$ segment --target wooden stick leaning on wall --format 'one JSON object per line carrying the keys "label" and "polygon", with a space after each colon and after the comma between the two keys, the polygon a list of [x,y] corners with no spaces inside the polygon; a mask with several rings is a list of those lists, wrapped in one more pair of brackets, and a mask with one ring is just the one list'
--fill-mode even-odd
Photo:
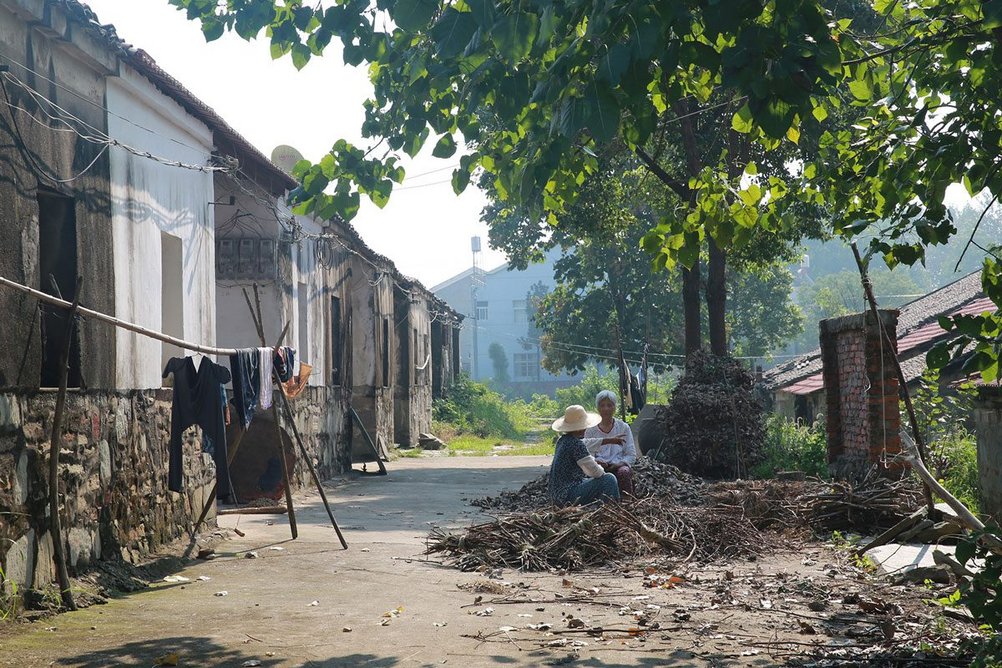
{"label": "wooden stick leaning on wall", "polygon": [[[334,516],[321,481],[309,453],[306,449],[296,423],[290,402],[281,388],[281,381],[276,370],[273,369],[274,382],[278,387],[279,399],[285,410],[289,424],[301,455],[309,470],[330,520],[343,549],[347,549],[347,543]],[[257,308],[257,314],[252,307],[252,317],[255,321],[255,325],[259,328],[259,334],[263,340],[263,326],[258,287],[255,283],[254,289]],[[285,467],[284,450],[284,443],[281,439],[281,432],[278,421],[277,406],[273,406],[274,416],[283,454],[282,462]],[[291,485],[286,471],[286,494],[291,512]],[[245,297],[249,308],[251,307],[249,297],[244,289]]]}
{"label": "wooden stick leaning on wall", "polygon": [[[900,364],[895,347],[881,322],[878,308],[866,267],[855,242],[850,244],[859,271],[865,296],[875,320],[875,324],[880,332],[882,348],[885,343],[898,379],[900,391],[906,407],[918,456],[923,466],[927,466],[928,459],[924,442],[907,385],[907,381]],[[933,514],[935,506],[931,489],[927,481],[923,479],[924,494],[929,515]]]}
{"label": "wooden stick leaning on wall", "polygon": [[[298,537],[298,527],[293,503],[291,487],[291,480],[286,459],[286,452],[280,424],[277,406],[272,402],[271,410],[274,423],[279,457],[284,481],[284,493],[288,510],[289,523],[292,537],[295,541]],[[241,289],[246,301],[262,347],[268,347],[263,329],[263,317],[258,286],[254,284],[255,307],[251,302],[246,288]],[[280,380],[277,370],[272,366],[272,379],[274,384],[280,387]],[[290,324],[286,323],[282,339]],[[264,401],[263,395],[260,400]]]}
{"label": "wooden stick leaning on wall", "polygon": [[63,606],[69,610],[77,610],[71,589],[64,549],[59,507],[59,459],[63,417],[68,383],[69,359],[82,285],[82,278],[78,277],[73,301],[65,315],[66,321],[64,345],[60,352],[59,367],[59,384],[55,407],[50,441],[49,462],[49,495],[50,531],[53,547],[53,554]]}

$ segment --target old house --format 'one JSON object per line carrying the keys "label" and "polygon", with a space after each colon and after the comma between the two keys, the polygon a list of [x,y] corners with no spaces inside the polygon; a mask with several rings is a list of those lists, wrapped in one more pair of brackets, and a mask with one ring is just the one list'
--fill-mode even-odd
{"label": "old house", "polygon": [[[0,219],[0,276],[80,303],[91,309],[212,346],[215,339],[214,238],[212,133],[208,125],[150,77],[149,63],[77,2],[2,0],[0,7],[0,80],[4,95],[0,110],[0,133],[3,137],[0,189],[4,213]],[[72,339],[66,416],[61,443],[64,528],[69,567],[77,570],[97,558],[112,556],[134,559],[182,534],[203,502],[214,471],[210,458],[201,454],[197,433],[185,439],[185,490],[178,495],[165,489],[171,392],[160,389],[164,358],[181,352],[91,319],[82,319]],[[52,540],[46,519],[48,439],[51,426],[59,357],[69,322],[64,312],[6,287],[0,293],[0,456],[0,560],[8,578],[23,588],[45,584],[52,578]],[[75,277],[83,278],[78,295]]]}

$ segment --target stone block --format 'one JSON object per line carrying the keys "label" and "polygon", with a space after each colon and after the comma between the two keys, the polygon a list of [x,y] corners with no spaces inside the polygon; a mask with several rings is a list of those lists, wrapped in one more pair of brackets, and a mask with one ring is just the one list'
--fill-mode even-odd
{"label": "stone block", "polygon": [[34,574],[35,552],[35,534],[33,530],[29,530],[26,534],[14,542],[8,550],[4,559],[4,566],[5,578],[19,589],[25,589],[32,586],[32,578]]}
{"label": "stone block", "polygon": [[48,531],[37,540],[37,549],[33,580],[31,586],[35,588],[39,588],[54,581],[54,577],[53,546],[51,534]]}
{"label": "stone block", "polygon": [[99,473],[100,482],[102,486],[107,486],[111,479],[112,467],[110,446],[107,440],[102,440],[98,442],[98,451]]}

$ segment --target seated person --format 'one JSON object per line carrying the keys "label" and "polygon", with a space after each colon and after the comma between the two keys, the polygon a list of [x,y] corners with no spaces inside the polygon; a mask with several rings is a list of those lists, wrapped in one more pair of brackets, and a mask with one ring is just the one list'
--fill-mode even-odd
{"label": "seated person", "polygon": [[558,440],[549,476],[549,496],[554,505],[585,505],[608,498],[619,501],[620,496],[618,484],[615,476],[603,470],[588,451],[581,437],[588,428],[598,424],[601,419],[599,415],[586,412],[582,406],[573,405],[566,408],[564,415],[553,423],[552,429],[562,434]]}
{"label": "seated person", "polygon": [[605,389],[596,396],[596,404],[601,420],[598,424],[587,429],[583,440],[599,465],[607,472],[614,474],[617,480],[622,495],[635,496],[632,467],[636,460],[637,453],[631,429],[625,422],[614,417],[617,405],[616,394]]}

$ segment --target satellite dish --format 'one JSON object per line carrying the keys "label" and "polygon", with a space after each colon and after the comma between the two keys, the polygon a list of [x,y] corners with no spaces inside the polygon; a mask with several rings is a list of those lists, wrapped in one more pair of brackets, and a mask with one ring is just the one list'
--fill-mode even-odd
{"label": "satellite dish", "polygon": [[295,165],[304,159],[303,155],[294,147],[286,145],[280,145],[273,150],[271,156],[271,161],[284,172],[291,174]]}

